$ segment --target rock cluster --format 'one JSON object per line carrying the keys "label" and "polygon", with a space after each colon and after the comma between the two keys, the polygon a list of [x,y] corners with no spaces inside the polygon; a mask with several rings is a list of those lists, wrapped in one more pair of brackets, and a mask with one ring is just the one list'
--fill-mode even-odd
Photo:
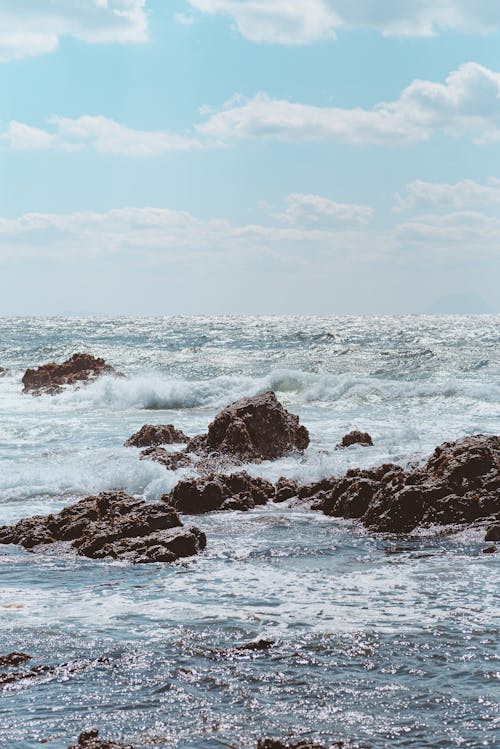
{"label": "rock cluster", "polygon": [[104,740],[99,738],[99,731],[96,729],[91,729],[80,734],[77,744],[68,748],[70,749],[133,749],[132,746],[110,740]]}
{"label": "rock cluster", "polygon": [[168,425],[145,425],[137,432],[130,437],[125,443],[125,447],[134,447],[143,448],[168,444],[182,443],[186,443],[190,440],[181,430],[177,429],[169,423]]}
{"label": "rock cluster", "polygon": [[228,475],[211,475],[202,479],[192,479],[180,481],[169,494],[163,495],[162,500],[169,506],[180,512],[188,514],[201,514],[217,510],[249,510],[258,505],[262,505],[275,496],[275,489],[272,483],[260,478],[251,478],[245,471]]}
{"label": "rock cluster", "polygon": [[350,432],[343,437],[341,441],[336,447],[336,449],[340,449],[348,447],[355,444],[358,444],[362,446],[373,446],[373,442],[371,437],[369,433],[355,430]]}
{"label": "rock cluster", "polygon": [[[493,524],[500,520],[500,437],[478,435],[451,442],[447,442],[438,447],[422,468],[406,471],[397,465],[387,464],[370,470],[352,469],[341,479],[330,479],[299,488],[299,496],[314,501],[315,507],[328,515],[347,518],[360,518],[366,526],[376,531],[394,533],[407,533],[422,525],[464,523],[490,519]],[[488,532],[488,540],[494,540],[494,524]]]}
{"label": "rock cluster", "polygon": [[104,374],[119,374],[101,358],[97,358],[89,354],[76,353],[69,359],[61,364],[49,363],[41,366],[36,369],[27,369],[22,379],[24,393],[31,393],[35,395],[43,393],[54,394],[61,392],[64,386],[91,381]]}
{"label": "rock cluster", "polygon": [[32,549],[40,545],[62,542],[69,542],[79,555],[95,559],[109,558],[126,560],[135,563],[172,562],[179,558],[192,556],[206,547],[206,536],[196,528],[185,528],[174,510],[163,503],[150,504],[126,494],[108,492],[87,498],[67,507],[55,515],[37,516],[21,520],[16,525],[0,527],[0,544],[18,544],[28,549]]}

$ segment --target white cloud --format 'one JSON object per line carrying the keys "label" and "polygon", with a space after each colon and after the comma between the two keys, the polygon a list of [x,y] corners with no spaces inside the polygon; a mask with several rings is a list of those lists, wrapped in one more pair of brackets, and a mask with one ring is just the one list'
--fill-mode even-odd
{"label": "white cloud", "polygon": [[421,180],[417,180],[406,185],[405,193],[396,195],[396,201],[395,210],[441,208],[446,209],[460,209],[475,206],[500,205],[500,179],[491,177],[484,185],[469,179],[452,184],[427,182]]}
{"label": "white cloud", "polygon": [[46,53],[57,49],[61,37],[73,37],[88,43],[120,43],[141,42],[147,40],[147,16],[145,8],[146,0],[3,0],[0,4],[0,62]]}
{"label": "white cloud", "polygon": [[365,205],[339,203],[318,195],[295,193],[288,196],[286,200],[287,208],[283,214],[279,214],[277,218],[291,224],[299,224],[323,226],[343,224],[365,225],[373,218],[373,209]]}
{"label": "white cloud", "polygon": [[51,126],[50,130],[44,130],[14,121],[10,122],[6,130],[0,134],[0,141],[6,142],[8,146],[14,150],[56,149],[69,151],[76,150],[93,149],[100,153],[136,156],[153,156],[172,151],[184,151],[203,147],[200,142],[193,138],[161,131],[148,131],[136,130],[102,116],[83,115],[77,118],[68,118],[55,116],[50,119]]}
{"label": "white cloud", "polygon": [[397,101],[380,103],[372,109],[320,107],[271,98],[263,93],[245,101],[230,101],[222,111],[214,114],[197,128],[200,134],[210,139],[225,142],[236,139],[263,137],[295,142],[306,141],[336,141],[354,143],[402,143],[426,140],[437,132],[455,136],[468,135],[481,142],[500,140],[500,74],[474,62],[468,62],[449,74],[443,83],[417,79],[404,89]]}
{"label": "white cloud", "polygon": [[468,33],[485,33],[500,28],[500,5],[494,0],[187,0],[192,7],[203,13],[224,14],[232,18],[239,32],[250,41],[289,44],[304,44],[334,36],[337,29],[372,29],[387,35],[424,37],[450,30]]}
{"label": "white cloud", "polygon": [[397,225],[394,230],[393,235],[397,245],[405,246],[416,244],[425,249],[432,256],[437,252],[446,252],[448,256],[457,260],[462,256],[472,259],[482,254],[499,258],[498,248],[500,241],[500,218],[486,215],[480,212],[470,211],[458,211],[442,215],[438,214],[422,215],[415,219]]}

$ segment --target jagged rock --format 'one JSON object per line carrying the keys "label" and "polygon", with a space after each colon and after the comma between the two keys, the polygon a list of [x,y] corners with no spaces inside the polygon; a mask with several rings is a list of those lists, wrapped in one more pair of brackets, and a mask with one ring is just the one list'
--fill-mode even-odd
{"label": "jagged rock", "polygon": [[99,732],[96,728],[80,733],[77,744],[68,748],[71,749],[135,749],[130,745],[121,743],[110,740],[103,740],[99,738]]}
{"label": "jagged rock", "polygon": [[137,432],[130,437],[125,443],[125,447],[137,447],[142,448],[167,444],[186,443],[190,440],[181,430],[176,429],[174,425],[169,424],[167,425],[145,425]]}
{"label": "jagged rock", "polygon": [[370,470],[351,469],[343,479],[330,479],[299,489],[299,496],[314,500],[317,508],[329,515],[348,518],[360,518],[365,525],[377,531],[396,533],[408,533],[420,525],[468,523],[492,517],[500,518],[500,437],[479,435],[440,445],[422,468],[406,471],[389,463]]}
{"label": "jagged rock", "polygon": [[209,425],[206,437],[200,436],[190,441],[187,448],[193,451],[205,450],[226,453],[242,460],[272,460],[292,452],[305,450],[309,444],[309,435],[307,429],[299,424],[298,417],[288,412],[279,402],[273,392],[269,392],[250,398],[244,398],[224,408]]}
{"label": "jagged rock", "polygon": [[344,436],[341,441],[336,447],[336,449],[340,449],[348,447],[354,444],[358,444],[362,446],[373,446],[373,442],[371,436],[367,432],[363,432],[354,430]]}
{"label": "jagged rock", "polygon": [[190,514],[200,514],[217,510],[249,510],[258,505],[262,505],[274,497],[275,491],[273,484],[261,478],[252,478],[245,471],[228,475],[211,475],[201,479],[191,479],[179,482],[169,494],[163,495],[162,500],[179,512]]}
{"label": "jagged rock", "polygon": [[82,500],[64,509],[56,515],[38,516],[25,519],[12,526],[0,527],[0,544],[18,544],[30,550],[40,545],[67,542],[80,555],[95,559],[109,558],[126,560],[135,563],[172,562],[179,558],[192,556],[206,547],[206,536],[196,528],[184,528],[175,510],[159,503],[151,504],[126,494],[106,492]]}
{"label": "jagged rock", "polygon": [[275,489],[275,493],[274,502],[279,503],[298,496],[299,486],[297,481],[283,477],[282,477],[276,482]]}
{"label": "jagged rock", "polygon": [[149,459],[159,463],[169,470],[174,471],[182,467],[186,467],[192,465],[192,460],[186,452],[168,452],[164,447],[151,447],[142,451],[140,457],[141,460]]}
{"label": "jagged rock", "polygon": [[4,656],[0,656],[0,668],[17,666],[31,660],[31,656],[24,653],[14,652]]}
{"label": "jagged rock", "polygon": [[500,524],[496,524],[488,527],[486,533],[484,541],[500,541]]}
{"label": "jagged rock", "polygon": [[94,380],[98,377],[105,374],[113,374],[121,377],[110,365],[106,364],[104,359],[87,354],[77,353],[61,364],[49,363],[41,366],[37,369],[27,369],[22,380],[24,387],[23,392],[36,395],[42,393],[55,394],[61,392],[64,386],[83,383]]}

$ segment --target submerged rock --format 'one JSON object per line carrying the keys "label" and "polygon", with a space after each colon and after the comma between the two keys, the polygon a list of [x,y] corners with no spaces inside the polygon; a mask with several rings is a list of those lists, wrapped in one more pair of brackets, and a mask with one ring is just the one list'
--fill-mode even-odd
{"label": "submerged rock", "polygon": [[149,459],[159,463],[169,470],[174,471],[182,467],[186,467],[192,465],[192,460],[186,452],[170,452],[162,447],[151,447],[142,451],[140,457],[141,460]]}
{"label": "submerged rock", "polygon": [[190,440],[181,430],[176,429],[174,425],[169,424],[167,425],[145,425],[137,432],[130,437],[125,443],[125,447],[137,447],[142,448],[167,444],[186,443]]}
{"label": "submerged rock", "polygon": [[91,381],[104,374],[112,374],[120,376],[116,371],[101,358],[97,358],[89,354],[76,353],[72,357],[61,364],[49,363],[41,366],[36,369],[27,369],[22,379],[24,393],[31,393],[35,395],[43,393],[54,394],[61,392],[64,386]]}
{"label": "submerged rock", "polygon": [[4,377],[8,375],[10,371],[9,369],[2,367],[0,367],[0,378]]}
{"label": "submerged rock", "polygon": [[228,454],[242,460],[253,461],[276,459],[292,452],[305,450],[309,444],[308,430],[299,424],[299,418],[286,410],[277,399],[274,393],[270,391],[250,398],[244,398],[224,408],[215,418],[208,428],[208,435],[196,438],[187,446],[194,451],[204,449]]}
{"label": "submerged rock", "polygon": [[151,504],[123,493],[106,492],[82,500],[64,509],[56,515],[38,516],[25,519],[12,526],[0,527],[0,544],[17,544],[29,549],[42,545],[68,541],[78,554],[94,559],[121,559],[135,563],[172,562],[179,558],[192,556],[206,547],[206,536],[196,528],[184,528],[175,510],[159,503]]}
{"label": "submerged rock", "polygon": [[96,728],[80,733],[77,744],[68,748],[70,749],[135,749],[130,745],[121,743],[110,740],[104,740],[99,738],[99,732]]}
{"label": "submerged rock", "polygon": [[180,481],[169,494],[163,495],[162,500],[179,512],[190,514],[200,514],[217,510],[249,510],[258,505],[262,505],[275,496],[275,489],[272,483],[262,478],[252,478],[245,471],[229,475],[217,474],[210,475],[202,479],[192,479]]}
{"label": "submerged rock", "polygon": [[4,656],[0,656],[0,668],[11,667],[20,665],[25,663],[30,660],[31,660],[31,656],[24,653],[13,652],[9,654]]}
{"label": "submerged rock", "polygon": [[[331,479],[299,489],[299,495],[316,501],[316,508],[332,516],[348,518],[360,518],[365,525],[373,530],[394,533],[409,533],[420,525],[469,523],[490,518],[500,520],[500,437],[477,435],[446,443],[437,448],[424,466],[420,469],[405,471],[400,467],[390,464],[367,470],[352,469],[340,480]],[[497,540],[492,537],[485,540]]]}
{"label": "submerged rock", "polygon": [[357,444],[364,446],[373,446],[373,442],[371,437],[369,433],[360,431],[354,430],[344,436],[341,441],[336,447],[336,449],[340,449],[348,447],[352,445]]}

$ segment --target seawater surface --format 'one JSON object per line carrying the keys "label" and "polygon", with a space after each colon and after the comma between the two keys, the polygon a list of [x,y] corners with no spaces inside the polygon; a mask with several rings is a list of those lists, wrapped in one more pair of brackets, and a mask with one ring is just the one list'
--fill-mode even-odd
{"label": "seawater surface", "polygon": [[[498,555],[484,555],[481,533],[465,530],[448,535],[425,534],[405,539],[371,535],[354,523],[331,519],[314,512],[282,505],[185,519],[207,532],[208,550],[196,558],[170,566],[95,562],[55,551],[34,554],[14,547],[0,547],[0,654],[20,649],[54,670],[3,687],[0,696],[0,747],[27,749],[44,744],[55,749],[68,747],[83,728],[98,727],[102,734],[140,747],[253,748],[261,737],[313,738],[326,745],[336,740],[360,748],[413,747],[494,747],[500,743],[498,700],[500,675]],[[11,369],[0,381],[0,524],[7,524],[32,514],[54,512],[80,498],[102,490],[124,490],[154,502],[191,470],[167,471],[156,463],[139,460],[139,451],[122,447],[127,437],[145,423],[172,423],[192,435],[202,432],[220,408],[239,397],[270,390],[311,430],[311,446],[305,455],[245,468],[274,480],[283,475],[305,481],[343,473],[350,467],[423,460],[439,442],[475,433],[500,434],[500,316],[414,317],[165,318],[69,319],[0,318],[0,365]],[[22,394],[21,378],[26,367],[63,359],[79,350],[103,356],[127,379],[104,378],[84,388],[36,398]],[[353,427],[371,432],[375,447],[334,451],[335,444]],[[268,651],[237,651],[238,646],[260,638],[276,641]]]}

